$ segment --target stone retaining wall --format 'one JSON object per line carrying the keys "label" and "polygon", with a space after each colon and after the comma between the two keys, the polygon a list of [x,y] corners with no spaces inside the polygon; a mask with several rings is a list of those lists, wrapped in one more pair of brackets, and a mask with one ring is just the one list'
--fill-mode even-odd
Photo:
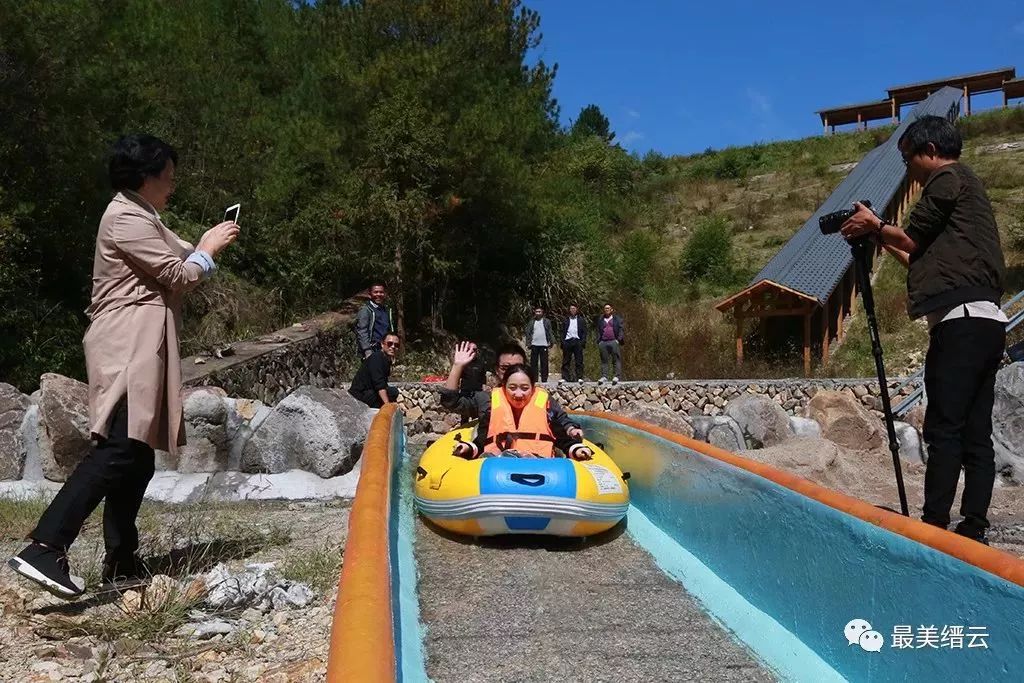
{"label": "stone retaining wall", "polygon": [[272,406],[301,386],[336,387],[350,379],[357,369],[353,324],[356,302],[350,310],[331,312],[258,338],[232,344],[232,355],[222,358],[204,355],[185,358],[182,362],[183,384],[187,386],[219,386],[231,397],[257,399]]}
{"label": "stone retaining wall", "polygon": [[[835,390],[854,396],[873,412],[881,416],[878,384],[876,380],[860,379],[814,379],[752,380],[679,380],[622,382],[616,385],[588,383],[582,385],[566,383],[550,389],[552,394],[566,409],[601,411],[619,411],[637,403],[660,404],[682,414],[714,416],[722,414],[729,401],[744,394],[764,395],[781,406],[788,414],[802,416],[809,400],[820,390]],[[407,383],[395,385],[400,389],[399,403],[405,412],[410,433],[444,433],[459,423],[458,417],[448,413],[440,407],[438,393],[440,384]],[[908,395],[916,388],[916,384],[910,384],[899,392],[900,397]],[[893,393],[901,380],[895,378],[888,383]]]}
{"label": "stone retaining wall", "polygon": [[[342,310],[331,312],[259,338],[233,344],[233,355],[225,358],[194,356],[183,360],[183,379],[186,386],[220,386],[232,397],[255,399],[273,406],[299,386],[330,388],[345,387],[357,368],[352,321],[363,299],[357,297],[348,301]],[[616,385],[593,383],[552,386],[553,396],[568,409],[604,411],[620,411],[635,403],[659,404],[686,415],[720,416],[730,400],[745,393],[767,396],[792,415],[801,416],[810,398],[819,390],[828,389],[849,393],[880,416],[878,382],[873,379],[801,379],[778,380],[678,380],[622,382]],[[459,423],[459,417],[441,410],[438,397],[439,384],[398,383],[400,405],[405,411],[410,433],[444,433]],[[912,383],[900,391],[901,396],[909,395],[918,385]],[[901,379],[890,379],[890,391],[894,391]]]}

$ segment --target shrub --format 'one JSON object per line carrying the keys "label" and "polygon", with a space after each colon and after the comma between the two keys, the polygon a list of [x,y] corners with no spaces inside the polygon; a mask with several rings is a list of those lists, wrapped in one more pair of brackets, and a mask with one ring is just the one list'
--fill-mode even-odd
{"label": "shrub", "polygon": [[702,280],[721,285],[731,284],[736,278],[732,241],[731,227],[725,217],[718,215],[713,215],[701,219],[683,250],[680,266],[683,277],[692,280]]}

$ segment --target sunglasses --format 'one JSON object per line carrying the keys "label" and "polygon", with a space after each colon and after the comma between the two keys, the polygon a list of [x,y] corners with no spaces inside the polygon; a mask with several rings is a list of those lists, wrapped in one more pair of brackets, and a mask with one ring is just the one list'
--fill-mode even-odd
{"label": "sunglasses", "polygon": [[399,346],[399,342],[383,342],[382,346],[390,348],[398,348]]}

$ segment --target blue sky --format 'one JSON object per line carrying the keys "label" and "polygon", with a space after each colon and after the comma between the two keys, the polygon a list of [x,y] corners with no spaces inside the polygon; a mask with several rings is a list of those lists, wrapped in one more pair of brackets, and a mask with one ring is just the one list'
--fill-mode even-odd
{"label": "blue sky", "polygon": [[[764,2],[664,0],[525,0],[528,6],[540,12],[543,41],[532,57],[559,64],[554,93],[561,106],[562,121],[568,124],[585,104],[596,103],[610,120],[621,145],[641,153],[654,149],[666,154],[686,154],[713,148],[821,134],[820,120],[814,112],[822,108],[883,98],[889,86],[1009,66],[1017,67],[1017,76],[1024,76],[1024,1],[1005,0],[877,2]],[[972,97],[975,110],[1001,104],[1001,94]]]}

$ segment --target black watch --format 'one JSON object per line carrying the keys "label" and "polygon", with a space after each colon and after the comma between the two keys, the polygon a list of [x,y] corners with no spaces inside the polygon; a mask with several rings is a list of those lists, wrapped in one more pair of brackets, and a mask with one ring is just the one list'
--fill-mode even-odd
{"label": "black watch", "polygon": [[880,218],[880,222],[878,227],[875,232],[877,233],[875,234],[881,234],[883,229],[886,225],[890,224],[886,219],[882,218]]}

